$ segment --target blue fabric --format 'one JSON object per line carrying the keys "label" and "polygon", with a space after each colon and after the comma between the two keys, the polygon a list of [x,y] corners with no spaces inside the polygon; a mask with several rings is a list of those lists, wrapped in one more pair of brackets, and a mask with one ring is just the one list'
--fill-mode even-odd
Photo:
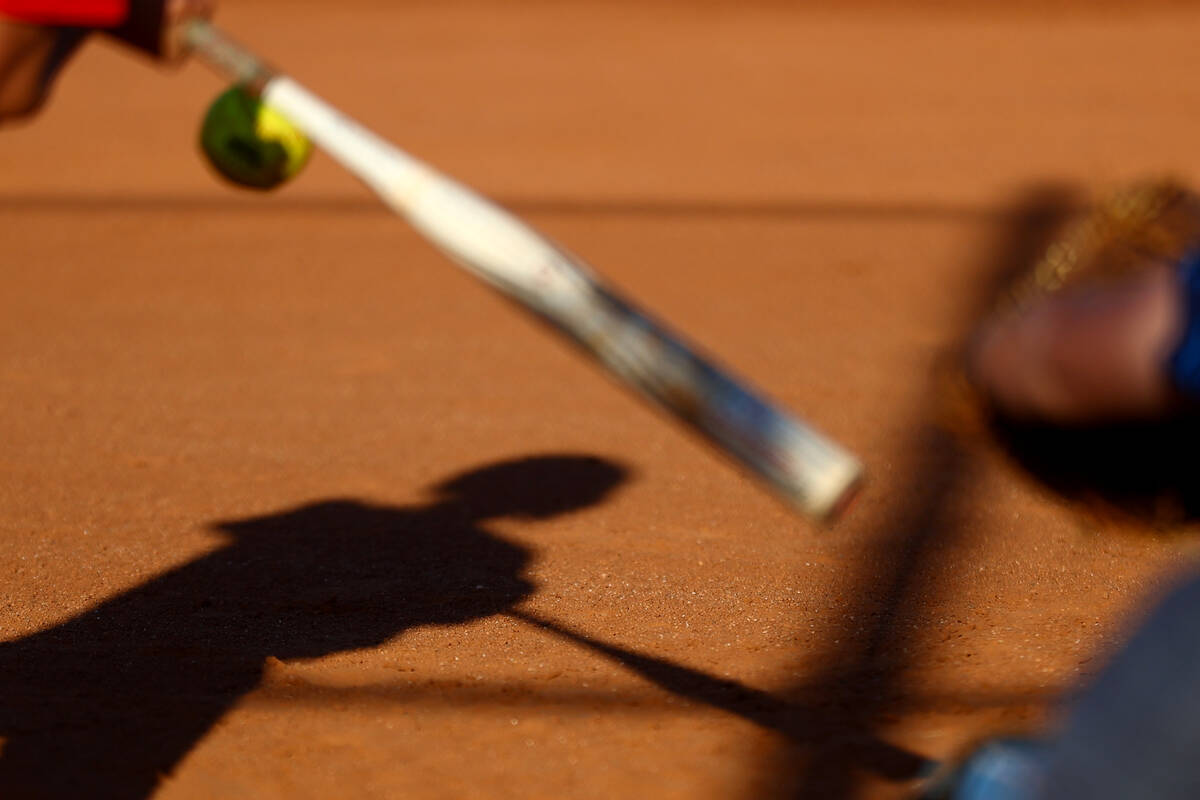
{"label": "blue fabric", "polygon": [[1181,341],[1171,357],[1169,363],[1170,376],[1178,390],[1191,397],[1200,399],[1200,249],[1189,254],[1179,266],[1181,287],[1185,296],[1185,325]]}
{"label": "blue fabric", "polygon": [[949,795],[954,800],[1197,800],[1200,796],[1200,625],[1200,577],[1194,577],[1173,590],[1089,687],[1077,697],[1063,727],[1045,740],[998,739],[980,749],[963,767]]}
{"label": "blue fabric", "polygon": [[1035,741],[1019,739],[998,739],[984,745],[964,767],[961,777],[952,794],[953,800],[1029,800],[1041,792],[1045,757],[1042,746]]}
{"label": "blue fabric", "polygon": [[1170,593],[1089,687],[1077,698],[1063,731],[1048,743],[1041,791],[1031,796],[1037,800],[1085,799],[1096,800],[1196,800],[1200,794],[1200,578],[1193,577]]}

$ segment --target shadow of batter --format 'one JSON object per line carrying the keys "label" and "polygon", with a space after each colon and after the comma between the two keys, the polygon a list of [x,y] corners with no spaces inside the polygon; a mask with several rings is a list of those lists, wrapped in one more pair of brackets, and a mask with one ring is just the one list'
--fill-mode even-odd
{"label": "shadow of batter", "polygon": [[457,476],[435,487],[436,499],[425,507],[397,508],[346,500],[324,501],[261,517],[217,523],[212,527],[229,537],[228,545],[145,583],[55,627],[0,646],[0,798],[141,798],[152,794],[159,782],[242,696],[259,685],[266,659],[312,658],[380,644],[415,626],[461,623],[509,610],[534,589],[523,575],[531,553],[488,532],[482,523],[500,517],[548,518],[598,503],[627,477],[623,467],[589,456],[542,456],[495,464]]}

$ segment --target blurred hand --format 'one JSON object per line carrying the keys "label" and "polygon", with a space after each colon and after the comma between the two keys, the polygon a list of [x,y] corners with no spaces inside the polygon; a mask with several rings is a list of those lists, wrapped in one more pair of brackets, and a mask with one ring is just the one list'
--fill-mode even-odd
{"label": "blurred hand", "polygon": [[1152,418],[1169,412],[1180,402],[1168,374],[1168,360],[1182,333],[1185,314],[1183,293],[1175,266],[1155,265],[1117,282],[1079,287],[1033,299],[1025,305],[998,313],[979,327],[968,350],[967,371],[976,386],[1002,414],[1021,420],[1072,425]]}
{"label": "blurred hand", "polygon": [[177,62],[186,57],[189,49],[184,37],[187,22],[198,19],[210,19],[216,11],[216,0],[166,0],[160,54],[163,60],[169,62]]}

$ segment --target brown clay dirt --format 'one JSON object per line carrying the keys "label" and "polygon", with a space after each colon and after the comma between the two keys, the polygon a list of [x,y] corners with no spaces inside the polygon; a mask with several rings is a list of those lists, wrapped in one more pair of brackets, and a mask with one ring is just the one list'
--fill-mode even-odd
{"label": "brown clay dirt", "polygon": [[860,452],[871,480],[848,519],[824,531],[796,518],[722,460],[636,401],[517,310],[451,266],[325,157],[273,196],[242,194],[213,179],[193,151],[198,119],[221,85],[197,64],[171,76],[101,42],[88,45],[37,124],[0,132],[0,778],[6,797],[507,798],[886,798],[900,796],[923,759],[943,757],[977,734],[1041,722],[1059,694],[1087,677],[1196,549],[1188,530],[1155,537],[1086,521],[997,458],[938,431],[933,362],[960,337],[995,275],[1035,256],[1053,219],[1090,188],[1162,171],[1200,179],[1200,14],[1183,4],[1001,4],[974,12],[924,4],[417,3],[228,1],[225,26],[386,137],[508,204],[754,381]]}

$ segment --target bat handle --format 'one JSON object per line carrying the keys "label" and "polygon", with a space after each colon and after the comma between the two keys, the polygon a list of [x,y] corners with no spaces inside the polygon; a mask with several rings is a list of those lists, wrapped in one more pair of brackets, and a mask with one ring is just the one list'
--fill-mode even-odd
{"label": "bat handle", "polygon": [[246,47],[237,42],[206,20],[189,20],[184,30],[184,40],[195,53],[217,71],[229,77],[251,91],[259,93],[278,73]]}

